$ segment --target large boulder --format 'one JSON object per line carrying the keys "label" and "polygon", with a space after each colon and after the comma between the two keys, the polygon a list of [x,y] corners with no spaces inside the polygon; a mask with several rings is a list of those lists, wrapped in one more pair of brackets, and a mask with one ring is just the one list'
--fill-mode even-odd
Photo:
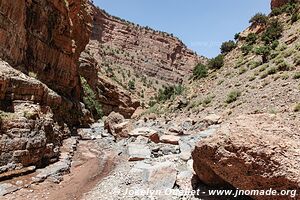
{"label": "large boulder", "polygon": [[[277,190],[291,189],[300,190],[300,141],[300,131],[299,126],[286,120],[285,121],[274,115],[260,114],[258,115],[240,116],[225,123],[220,127],[216,134],[200,141],[196,146],[192,154],[194,162],[194,169],[199,178],[205,183],[209,185],[225,185],[228,183],[237,188],[247,190],[266,190],[271,188]],[[254,199],[288,199],[288,196],[253,196]]]}
{"label": "large boulder", "polygon": [[108,130],[109,133],[113,134],[115,133],[114,126],[118,124],[121,124],[125,120],[123,116],[120,114],[115,112],[111,112],[105,120],[104,123],[104,128]]}

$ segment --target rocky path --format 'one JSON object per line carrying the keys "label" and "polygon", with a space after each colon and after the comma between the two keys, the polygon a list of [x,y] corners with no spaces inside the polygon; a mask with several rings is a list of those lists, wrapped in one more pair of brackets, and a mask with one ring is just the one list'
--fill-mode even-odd
{"label": "rocky path", "polygon": [[[60,161],[29,175],[13,179],[2,183],[2,191],[6,191],[6,195],[0,199],[10,200],[15,199],[58,199],[62,200],[77,199],[91,200],[140,199],[198,199],[193,195],[186,192],[196,189],[197,181],[193,167],[193,162],[191,158],[191,153],[197,141],[214,133],[220,120],[218,116],[212,116],[200,122],[189,119],[175,122],[163,119],[147,119],[138,121],[134,123],[124,120],[119,121],[114,119],[111,121],[118,121],[109,127],[111,134],[106,131],[103,123],[96,123],[91,128],[77,130],[81,139],[77,145],[77,150],[73,156],[65,156],[71,154],[68,150],[75,148],[77,139],[72,138],[67,140],[67,145],[63,146]],[[150,190],[162,193],[153,195],[138,193]],[[128,134],[127,138],[120,138],[116,133],[121,134]],[[202,194],[199,198],[208,199],[212,199]],[[201,186],[201,190],[206,190],[205,186]],[[167,191],[173,194],[172,195],[164,193]],[[70,167],[70,173],[66,173]]]}

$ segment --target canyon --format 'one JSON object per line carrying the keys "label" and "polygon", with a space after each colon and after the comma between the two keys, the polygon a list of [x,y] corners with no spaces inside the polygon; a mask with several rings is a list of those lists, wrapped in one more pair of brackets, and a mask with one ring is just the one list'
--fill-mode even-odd
{"label": "canyon", "polygon": [[[212,60],[198,55],[172,34],[141,26],[111,15],[88,0],[21,0],[17,2],[0,0],[0,199],[134,199],[153,198],[139,195],[123,195],[129,191],[166,190],[174,192],[168,195],[156,195],[156,199],[235,199],[227,195],[209,196],[209,191],[216,189],[266,190],[270,188],[279,191],[288,189],[299,192],[299,164],[300,110],[299,94],[300,34],[299,1],[271,0],[272,13],[264,18],[267,24],[253,23],[244,31],[238,34],[231,50],[222,54],[223,66],[218,69],[209,67]],[[263,41],[270,26],[278,23],[283,31],[271,45]],[[298,195],[293,198],[287,195],[267,196],[252,196],[238,196],[239,199],[299,199]],[[205,76],[195,80],[195,66],[207,67]],[[203,191],[197,195],[177,194],[182,191]],[[270,51],[266,58],[259,50],[264,48]],[[253,36],[250,44],[248,35]]]}

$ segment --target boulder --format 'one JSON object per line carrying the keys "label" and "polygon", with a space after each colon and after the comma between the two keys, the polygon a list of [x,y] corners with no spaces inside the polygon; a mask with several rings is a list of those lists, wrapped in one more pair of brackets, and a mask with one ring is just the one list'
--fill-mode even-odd
{"label": "boulder", "polygon": [[160,137],[160,142],[169,144],[178,145],[179,143],[180,138],[179,136],[169,135],[164,135]]}
{"label": "boulder", "polygon": [[192,185],[192,181],[193,173],[191,171],[187,170],[188,171],[183,171],[178,174],[177,177],[176,183],[179,187],[180,189],[185,190],[190,190],[190,192],[193,188]]}
{"label": "boulder", "polygon": [[157,131],[150,128],[144,127],[140,127],[142,128],[137,128],[130,132],[129,133],[130,136],[139,137],[137,136],[142,136],[147,137],[152,141],[156,143],[159,143],[159,136]]}
{"label": "boulder", "polygon": [[124,122],[125,119],[124,118],[121,114],[115,112],[111,112],[105,120],[104,123],[104,128],[108,130],[108,132],[114,135],[115,133],[114,126],[123,122]]}
{"label": "boulder", "polygon": [[127,121],[123,122],[119,124],[114,125],[113,127],[115,136],[119,137],[123,137],[124,138],[128,137],[130,131],[131,132],[133,128],[133,127],[132,123],[130,121]]}
{"label": "boulder", "polygon": [[215,114],[212,114],[207,116],[202,120],[205,122],[209,125],[217,124],[221,123],[221,118],[220,116]]}
{"label": "boulder", "polygon": [[96,139],[94,135],[93,137],[92,129],[88,128],[79,128],[81,129],[77,129],[77,132],[80,138],[80,139],[85,140],[92,140]]}
{"label": "boulder", "polygon": [[128,149],[129,161],[135,161],[142,160],[150,158],[151,154],[151,152],[148,146],[144,144],[132,143],[131,142],[128,146]]}
{"label": "boulder", "polygon": [[[237,188],[247,190],[262,190],[271,188],[276,190],[291,189],[299,190],[300,182],[300,150],[300,145],[299,141],[300,137],[300,131],[299,126],[296,126],[287,120],[283,120],[279,116],[264,114],[251,115],[241,116],[231,120],[221,125],[216,134],[200,141],[196,146],[192,154],[194,162],[193,166],[196,173],[200,180],[209,185],[225,185],[228,183]],[[265,200],[272,199],[287,199],[287,196],[253,196],[254,199],[261,199]]]}
{"label": "boulder", "polygon": [[173,163],[169,161],[165,161],[167,162],[160,163],[155,165],[151,167],[146,168],[146,179],[148,184],[151,189],[155,190],[172,189],[176,181],[177,171],[175,167],[174,163]]}

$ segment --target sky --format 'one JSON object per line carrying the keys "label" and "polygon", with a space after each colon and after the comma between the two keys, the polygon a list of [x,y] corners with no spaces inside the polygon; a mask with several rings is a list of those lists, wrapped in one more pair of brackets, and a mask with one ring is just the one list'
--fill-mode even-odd
{"label": "sky", "polygon": [[173,34],[183,41],[189,48],[195,51],[200,55],[203,55],[209,58],[214,57],[220,53],[220,46],[224,41],[233,40],[235,34],[242,31],[249,26],[249,19],[258,12],[268,14],[270,11],[270,0],[94,0],[94,4],[105,10],[109,13],[127,20],[144,26],[148,26],[157,30],[168,32]]}

